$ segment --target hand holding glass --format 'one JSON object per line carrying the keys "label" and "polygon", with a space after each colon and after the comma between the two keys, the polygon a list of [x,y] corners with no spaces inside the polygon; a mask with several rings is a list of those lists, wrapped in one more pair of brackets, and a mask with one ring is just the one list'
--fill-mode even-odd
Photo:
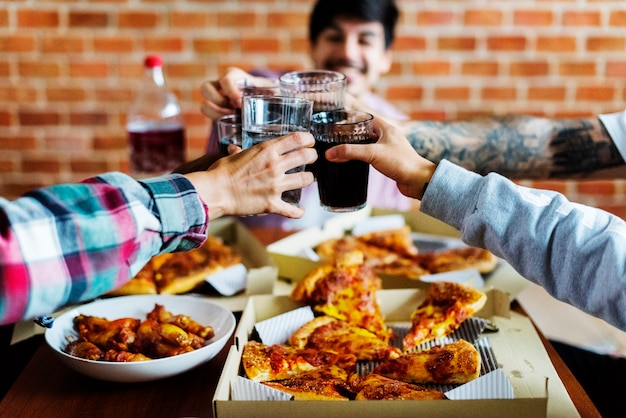
{"label": "hand holding glass", "polygon": [[[307,99],[294,97],[272,96],[245,96],[243,100],[242,123],[243,150],[259,143],[294,132],[310,132],[313,102]],[[299,204],[302,189],[297,189],[284,192],[282,196],[284,201],[295,204]],[[288,173],[304,171],[304,166],[288,171]]]}
{"label": "hand holding glass", "polygon": [[336,212],[349,212],[361,209],[366,206],[369,171],[369,164],[357,160],[338,163],[329,162],[325,157],[325,151],[333,146],[347,143],[362,144],[375,142],[373,127],[373,116],[367,112],[343,110],[315,113],[312,118],[312,126],[311,130],[315,139],[315,148],[318,154],[318,159],[315,164],[315,171],[317,178],[321,206],[327,211]]}

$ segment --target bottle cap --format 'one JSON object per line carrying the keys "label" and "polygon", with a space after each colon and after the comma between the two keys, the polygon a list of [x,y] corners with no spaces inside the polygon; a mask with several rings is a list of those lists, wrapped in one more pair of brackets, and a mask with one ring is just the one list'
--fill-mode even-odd
{"label": "bottle cap", "polygon": [[150,55],[145,58],[144,64],[146,68],[150,68],[161,67],[162,65],[162,58],[158,55]]}

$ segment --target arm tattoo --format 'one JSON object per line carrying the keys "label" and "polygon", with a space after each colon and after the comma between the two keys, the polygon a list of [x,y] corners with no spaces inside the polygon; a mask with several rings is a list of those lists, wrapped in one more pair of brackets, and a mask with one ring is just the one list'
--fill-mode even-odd
{"label": "arm tattoo", "polygon": [[618,165],[624,165],[624,161],[598,119],[550,119],[530,116],[508,115],[460,121],[444,122],[418,121],[407,124],[407,137],[418,153],[436,163],[444,158],[480,174],[496,172],[514,179],[536,179],[563,178],[573,174],[586,172]]}

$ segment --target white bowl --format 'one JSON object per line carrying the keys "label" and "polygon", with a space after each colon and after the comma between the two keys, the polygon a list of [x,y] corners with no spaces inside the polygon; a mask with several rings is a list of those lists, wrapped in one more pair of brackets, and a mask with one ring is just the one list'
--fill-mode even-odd
{"label": "white bowl", "polygon": [[[126,296],[100,300],[71,309],[55,319],[52,328],[45,331],[45,340],[60,360],[75,371],[97,379],[120,382],[140,382],[160,379],[182,373],[210,360],[222,350],[234,330],[236,322],[232,312],[200,297],[168,295],[140,295],[136,296]],[[126,317],[142,319],[154,308],[156,302],[172,313],[187,315],[200,324],[213,326],[215,333],[214,337],[208,341],[204,347],[193,351],[175,356],[139,362],[110,362],[89,360],[69,355],[63,351],[68,342],[78,336],[73,327],[73,320],[79,314],[103,317],[111,320]]]}

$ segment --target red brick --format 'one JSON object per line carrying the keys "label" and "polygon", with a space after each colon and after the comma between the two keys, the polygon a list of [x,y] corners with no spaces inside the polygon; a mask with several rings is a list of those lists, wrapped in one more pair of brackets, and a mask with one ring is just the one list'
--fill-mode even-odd
{"label": "red brick", "polygon": [[567,181],[559,180],[536,180],[531,182],[532,186],[531,187],[544,190],[550,190],[558,192],[563,194],[567,192]]}
{"label": "red brick", "polygon": [[42,50],[46,53],[81,53],[85,51],[85,41],[83,37],[69,36],[46,36],[42,41]]}
{"label": "red brick", "polygon": [[[158,16],[156,13],[144,12],[123,12],[118,15],[119,27],[121,28],[138,29],[142,29],[153,28],[157,26],[158,22]],[[142,34],[139,38],[143,38]]]}
{"label": "red brick", "polygon": [[626,40],[621,37],[588,37],[586,44],[586,49],[589,51],[624,51],[626,46]]}
{"label": "red brick", "polygon": [[510,73],[512,76],[523,77],[528,77],[543,76],[548,75],[549,70],[549,66],[547,62],[518,62],[510,64]]}
{"label": "red brick", "polygon": [[423,62],[414,62],[412,65],[412,74],[424,76],[425,75],[434,76],[449,75],[451,70],[449,62],[445,61],[425,61]]}
{"label": "red brick", "polygon": [[70,11],[68,15],[68,23],[70,27],[93,28],[100,28],[107,27],[109,21],[109,17],[107,13],[101,12],[90,12]]}
{"label": "red brick", "polygon": [[143,42],[143,49],[147,51],[166,52],[181,52],[183,49],[183,40],[179,37],[146,37]]}
{"label": "red brick", "polygon": [[51,87],[46,89],[46,96],[48,101],[53,102],[77,102],[84,101],[86,96],[84,89],[80,88],[74,88],[70,87],[64,88],[57,88]]}
{"label": "red brick", "polygon": [[596,11],[565,11],[563,14],[563,26],[599,26],[601,22],[601,16],[600,12]]}
{"label": "red brick", "polygon": [[506,51],[518,51],[526,49],[527,42],[526,38],[521,36],[492,36],[487,38],[487,46],[489,50]]}
{"label": "red brick", "polygon": [[34,136],[30,135],[10,135],[2,134],[0,137],[0,150],[9,151],[25,151],[32,150],[36,149],[37,144]]}
{"label": "red brick", "polygon": [[286,12],[282,13],[268,13],[267,18],[267,23],[270,28],[295,28],[299,30],[303,28],[308,26],[309,16],[308,11],[307,13]]}
{"label": "red brick", "polygon": [[46,62],[36,61],[23,61],[18,63],[18,72],[21,77],[30,78],[30,77],[34,78],[38,77],[49,78],[55,78],[61,75],[60,67],[57,62],[50,61]]}
{"label": "red brick", "polygon": [[614,99],[615,95],[615,89],[611,87],[587,87],[583,86],[577,88],[576,93],[576,100],[601,101],[610,101]]}
{"label": "red brick", "polygon": [[25,126],[57,125],[61,119],[59,113],[51,111],[29,111],[23,110],[18,112],[18,118],[20,125]]}
{"label": "red brick", "polygon": [[195,39],[193,42],[193,48],[195,52],[200,53],[225,54],[233,50],[234,41],[230,39],[218,38],[220,39]]}
{"label": "red brick", "polygon": [[110,70],[108,65],[105,61],[99,62],[90,62],[86,61],[84,62],[71,62],[69,66],[69,73],[71,77],[83,77],[92,79],[95,78],[107,78],[110,74]]}
{"label": "red brick", "polygon": [[561,101],[565,100],[566,96],[566,87],[551,87],[542,86],[538,87],[530,87],[528,90],[528,100],[551,101]]}
{"label": "red brick", "polygon": [[36,87],[26,86],[0,85],[0,102],[9,103],[7,102],[22,103],[31,103],[36,101],[38,96]]}
{"label": "red brick", "polygon": [[34,51],[35,47],[35,39],[31,36],[14,35],[10,36],[0,36],[0,50],[6,53],[13,52],[30,52]]}
{"label": "red brick", "polygon": [[398,86],[388,88],[386,95],[391,101],[398,100],[422,100],[423,90],[420,86]]}
{"label": "red brick", "polygon": [[607,195],[609,196],[615,194],[615,183],[610,180],[595,180],[593,181],[579,181],[577,185],[577,190],[579,193],[591,195]]}
{"label": "red brick", "polygon": [[559,74],[565,76],[594,76],[597,74],[595,62],[564,62],[559,65]]}
{"label": "red brick", "polygon": [[444,37],[437,40],[437,49],[442,50],[466,50],[464,51],[473,50],[476,48],[476,39],[472,37]]}
{"label": "red brick", "polygon": [[169,23],[172,28],[206,28],[211,26],[213,20],[211,13],[188,12],[172,10],[169,15]]}
{"label": "red brick", "polygon": [[59,16],[58,12],[54,11],[23,9],[17,11],[17,22],[19,27],[46,28],[54,28],[59,26]]}
{"label": "red brick", "polygon": [[468,87],[461,86],[457,87],[441,87],[435,88],[434,93],[435,98],[439,100],[467,100],[470,95],[470,91]]}
{"label": "red brick", "polygon": [[395,38],[393,45],[393,51],[409,51],[424,50],[426,47],[426,40],[424,37],[412,36],[400,36]]}
{"label": "red brick", "polygon": [[610,13],[609,20],[609,24],[612,26],[617,26],[621,27],[626,26],[626,10],[615,10]]}
{"label": "red brick", "polygon": [[61,163],[57,159],[47,158],[38,158],[34,157],[24,156],[22,163],[22,170],[26,173],[58,173],[61,168]]}
{"label": "red brick", "polygon": [[91,112],[74,112],[70,113],[69,118],[70,124],[77,126],[100,126],[107,125],[109,117],[107,112],[102,111],[100,112],[96,111]]}
{"label": "red brick", "polygon": [[219,27],[232,27],[236,28],[249,27],[257,27],[259,24],[256,13],[245,12],[237,13],[226,13],[222,12],[217,14],[217,21]]}
{"label": "red brick", "polygon": [[517,95],[516,93],[516,89],[512,87],[486,87],[481,90],[481,98],[485,100],[515,100]]}
{"label": "red brick", "polygon": [[109,52],[113,53],[132,52],[133,50],[133,40],[127,37],[115,36],[108,37],[95,37],[93,41],[94,50],[98,52]]}
{"label": "red brick", "polygon": [[252,38],[246,38],[241,40],[241,46],[242,52],[247,53],[277,53],[280,49],[280,41],[275,38],[263,38],[259,37],[254,39]]}
{"label": "red brick", "polygon": [[569,52],[573,52],[577,50],[576,42],[576,38],[567,36],[539,36],[537,39],[536,49],[539,51]]}
{"label": "red brick", "polygon": [[9,23],[9,15],[8,10],[4,9],[0,9],[0,27],[8,27]]}
{"label": "red brick", "polygon": [[465,25],[472,26],[498,26],[502,24],[503,20],[503,13],[498,10],[469,10],[465,12],[463,21]]}
{"label": "red brick", "polygon": [[522,26],[551,26],[554,22],[554,13],[549,10],[513,10],[513,20],[514,24]]}
{"label": "red brick", "polygon": [[605,71],[605,75],[611,77],[618,77],[622,78],[626,77],[626,61],[609,61],[606,65]]}
{"label": "red brick", "polygon": [[449,11],[422,11],[417,13],[417,21],[418,25],[423,26],[446,25],[450,24],[453,22],[455,14]]}
{"label": "red brick", "polygon": [[494,76],[498,74],[499,70],[499,66],[497,62],[490,61],[488,62],[485,61],[481,62],[473,61],[475,62],[466,62],[462,64],[461,69],[461,74],[465,75],[478,76]]}

